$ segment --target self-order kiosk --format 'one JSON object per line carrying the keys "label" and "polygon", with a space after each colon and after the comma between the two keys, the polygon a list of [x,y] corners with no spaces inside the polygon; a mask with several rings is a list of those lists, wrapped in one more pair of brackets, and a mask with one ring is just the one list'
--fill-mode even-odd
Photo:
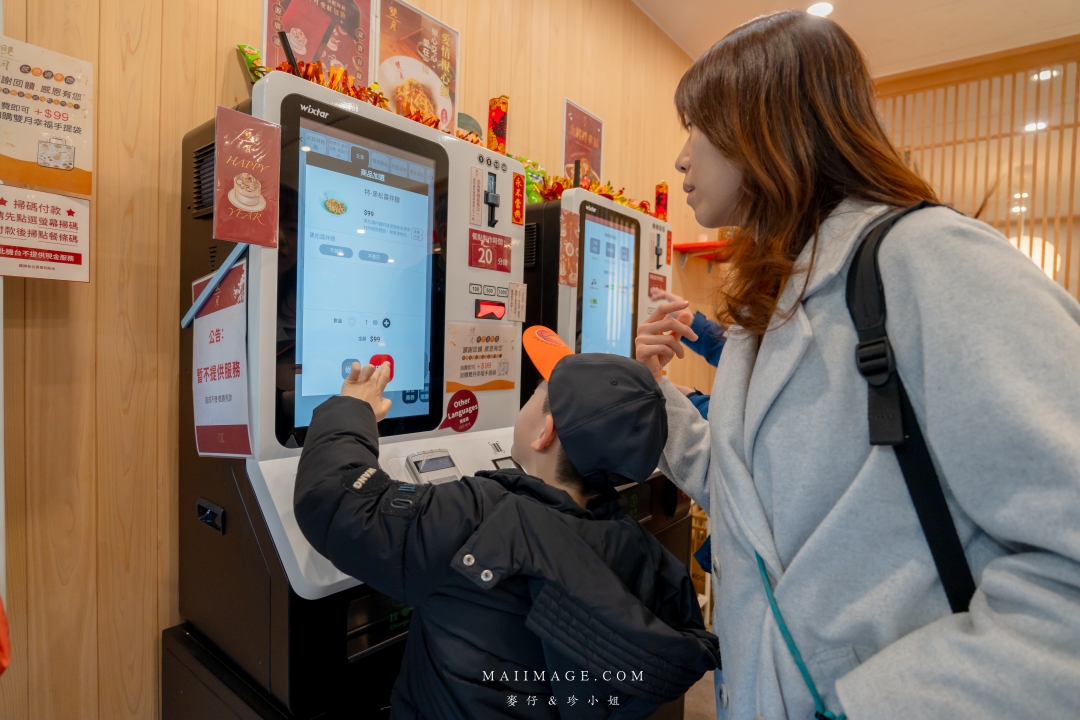
{"label": "self-order kiosk", "polygon": [[[184,717],[183,707],[212,685],[205,674],[241,678],[251,708],[261,704],[288,717],[344,716],[385,717],[408,626],[408,610],[340,572],[309,546],[292,514],[295,472],[313,409],[338,391],[352,361],[392,364],[392,378],[385,391],[394,406],[380,426],[380,463],[389,474],[405,482],[440,482],[511,464],[512,427],[519,407],[521,337],[525,298],[522,207],[523,168],[514,160],[291,75],[274,71],[254,85],[250,114],[281,125],[280,247],[248,249],[248,377],[252,457],[245,459],[199,457],[195,444],[191,386],[192,332],[183,329],[180,342],[179,609],[185,625],[167,632],[163,647],[163,695],[167,716]],[[182,306],[189,306],[191,282],[216,270],[233,245],[212,239],[214,131],[213,120],[189,132],[184,141],[181,280]]]}
{"label": "self-order kiosk", "polygon": [[[529,204],[526,211],[526,244],[525,279],[528,286],[526,326],[538,324],[553,328],[569,342],[573,337],[578,352],[608,352],[632,358],[637,325],[650,315],[659,304],[650,298],[652,289],[669,290],[671,283],[671,225],[578,187],[564,192],[561,199]],[[525,404],[539,380],[539,374],[526,355],[522,361],[521,403]]]}

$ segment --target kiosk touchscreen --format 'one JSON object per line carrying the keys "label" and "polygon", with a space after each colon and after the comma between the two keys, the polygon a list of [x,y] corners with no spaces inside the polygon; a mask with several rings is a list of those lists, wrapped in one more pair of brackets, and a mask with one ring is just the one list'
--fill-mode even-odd
{"label": "kiosk touchscreen", "polygon": [[[353,363],[390,363],[391,377],[385,395],[394,403],[381,430],[383,436],[435,429],[441,419],[441,382],[432,390],[432,367],[442,379],[443,323],[434,323],[445,307],[445,269],[436,265],[436,193],[446,194],[447,156],[438,145],[357,117],[345,117],[331,126],[301,118],[298,126],[295,174],[285,174],[283,186],[291,189],[284,212],[296,212],[296,243],[281,248],[278,264],[295,265],[295,272],[279,276],[278,296],[295,296],[295,303],[278,304],[278,326],[295,337],[295,351],[277,355],[279,375],[286,378],[292,365],[294,383],[281,388],[285,402],[275,420],[279,438],[293,436],[299,446],[316,407],[338,392]],[[446,207],[438,208],[440,223],[446,224]]]}
{"label": "kiosk touchscreen", "polygon": [[[659,305],[650,298],[651,289],[669,290],[671,275],[671,229],[669,224],[579,188],[566,191],[561,199],[528,205],[526,213],[526,254],[525,277],[528,288],[526,325],[539,324],[555,328],[562,338],[575,338],[577,352],[601,352],[633,357],[636,328]],[[526,356],[522,362],[522,405],[527,401],[541,377]]]}
{"label": "kiosk touchscreen", "polygon": [[[288,709],[289,717],[385,717],[409,622],[409,610],[339,571],[307,543],[292,514],[296,469],[315,407],[338,391],[353,362],[391,365],[387,394],[394,406],[379,426],[381,466],[401,482],[449,482],[466,474],[508,466],[520,391],[521,317],[512,317],[513,301],[522,299],[524,262],[523,169],[517,161],[291,75],[273,71],[254,85],[251,105],[237,108],[282,126],[279,248],[250,247],[247,252],[247,346],[251,458],[199,457],[194,440],[191,328],[180,332],[179,610],[185,625],[167,631],[163,660],[164,716],[181,717],[198,684],[233,676],[244,704]],[[214,124],[212,120],[185,135],[182,195],[181,305],[189,306],[191,282],[217,270],[233,245],[212,239]]]}
{"label": "kiosk touchscreen", "polygon": [[632,357],[636,312],[635,302],[636,270],[640,252],[640,224],[636,219],[585,200],[580,205],[580,238],[578,256],[578,298],[576,351],[587,353],[609,353]]}

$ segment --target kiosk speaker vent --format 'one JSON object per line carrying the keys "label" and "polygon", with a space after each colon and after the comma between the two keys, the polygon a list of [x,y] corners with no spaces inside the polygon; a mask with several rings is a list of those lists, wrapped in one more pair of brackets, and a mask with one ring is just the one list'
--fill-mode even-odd
{"label": "kiosk speaker vent", "polygon": [[192,159],[192,202],[190,208],[193,217],[201,217],[213,214],[214,193],[215,145],[211,143],[194,151]]}
{"label": "kiosk speaker vent", "polygon": [[533,267],[537,264],[538,255],[539,235],[537,223],[527,223],[525,226],[525,243],[524,247],[525,255],[525,267]]}

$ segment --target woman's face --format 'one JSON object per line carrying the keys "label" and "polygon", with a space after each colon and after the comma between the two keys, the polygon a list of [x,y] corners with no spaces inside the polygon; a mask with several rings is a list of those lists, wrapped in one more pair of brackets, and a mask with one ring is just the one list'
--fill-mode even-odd
{"label": "woman's face", "polygon": [[697,223],[706,228],[717,228],[736,224],[734,214],[742,178],[742,171],[729,160],[708,140],[707,136],[692,125],[688,125],[689,135],[676,161],[676,169],[684,175],[683,188],[687,195],[687,203],[694,210]]}

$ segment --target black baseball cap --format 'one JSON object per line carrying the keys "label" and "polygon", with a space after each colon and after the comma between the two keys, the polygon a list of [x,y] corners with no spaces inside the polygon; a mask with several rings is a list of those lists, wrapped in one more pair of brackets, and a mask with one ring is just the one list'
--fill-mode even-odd
{"label": "black baseball cap", "polygon": [[595,487],[644,482],[656,468],[667,439],[666,400],[652,374],[638,361],[616,355],[599,353],[575,354],[557,334],[542,326],[532,326],[523,332],[523,346],[539,372],[549,382],[549,402],[554,423],[567,458],[579,473]]}

